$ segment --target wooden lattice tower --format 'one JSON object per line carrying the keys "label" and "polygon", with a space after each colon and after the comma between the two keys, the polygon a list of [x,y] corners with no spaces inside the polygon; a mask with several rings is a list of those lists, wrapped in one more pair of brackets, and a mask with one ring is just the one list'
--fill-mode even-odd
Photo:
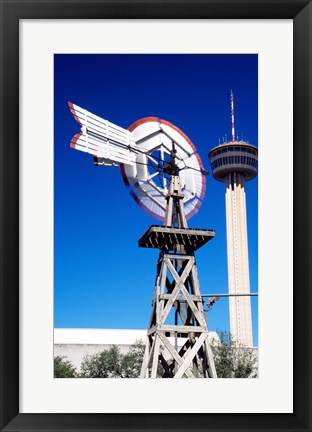
{"label": "wooden lattice tower", "polygon": [[177,166],[174,161],[175,150],[172,151],[172,162],[168,164],[168,172],[170,176],[170,183],[167,198],[166,214],[163,226],[151,226],[139,241],[139,247],[159,248],[159,255],[154,295],[152,302],[152,310],[147,335],[147,339],[141,373],[141,378],[155,378],[159,376],[166,378],[198,377],[211,378],[217,377],[211,349],[208,338],[208,329],[204,314],[203,305],[200,289],[194,252],[208,241],[214,237],[214,230],[188,229],[184,209],[183,200]]}

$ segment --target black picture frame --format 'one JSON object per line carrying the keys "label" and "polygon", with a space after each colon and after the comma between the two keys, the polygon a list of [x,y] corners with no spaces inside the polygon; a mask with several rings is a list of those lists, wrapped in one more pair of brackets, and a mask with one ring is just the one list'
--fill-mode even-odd
{"label": "black picture frame", "polygon": [[[312,1],[300,0],[200,0],[168,1],[76,0],[0,0],[1,24],[1,77],[0,100],[1,130],[0,183],[1,187],[0,238],[1,315],[0,368],[1,389],[0,424],[1,431],[175,431],[220,431],[224,430],[239,431],[243,430],[258,431],[311,431],[311,287],[311,167],[312,111],[311,107],[312,21]],[[19,407],[19,105],[19,19],[90,19],[94,18],[184,19],[293,19],[294,43],[294,242],[294,409],[292,414],[77,414],[19,414]],[[285,248],[287,244],[288,233],[285,233]]]}

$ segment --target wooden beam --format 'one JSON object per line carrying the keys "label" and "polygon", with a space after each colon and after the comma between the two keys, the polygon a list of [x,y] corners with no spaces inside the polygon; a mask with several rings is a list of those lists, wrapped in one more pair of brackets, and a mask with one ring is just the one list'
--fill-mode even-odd
{"label": "wooden beam", "polygon": [[200,325],[204,327],[207,325],[203,315],[199,312],[198,308],[195,304],[187,291],[184,286],[181,286],[181,289],[186,299],[189,306]]}
{"label": "wooden beam", "polygon": [[205,342],[207,355],[207,359],[209,368],[209,372],[211,376],[211,378],[217,378],[217,374],[213,357],[212,349],[211,348],[208,338],[207,338]]}
{"label": "wooden beam", "polygon": [[[200,295],[197,295],[189,294],[190,297],[193,301],[202,302],[202,299]],[[171,294],[161,294],[159,297],[160,300],[169,300],[171,296]],[[176,300],[182,301],[185,300],[185,296],[182,294],[180,294],[176,296]]]}
{"label": "wooden beam", "polygon": [[157,326],[157,331],[169,332],[171,331],[181,333],[203,333],[203,332],[208,334],[207,329],[207,327],[199,326],[195,326],[175,325],[168,325],[162,324]]}
{"label": "wooden beam", "polygon": [[148,371],[149,355],[149,350],[150,346],[149,339],[147,338],[143,360],[141,369],[140,378],[148,378]]}
{"label": "wooden beam", "polygon": [[188,353],[184,355],[183,359],[183,363],[174,377],[175,378],[182,378],[184,374],[190,366],[190,364],[194,357],[197,353],[200,347],[201,347],[205,340],[208,336],[208,334],[202,333],[192,348]]}
{"label": "wooden beam", "polygon": [[[180,365],[180,368],[183,364],[183,360],[174,348],[170,343],[168,339],[161,333],[159,333],[159,335],[163,343],[176,362]],[[188,370],[184,373],[190,378],[195,378],[194,374],[189,370]]]}
{"label": "wooden beam", "polygon": [[148,337],[149,336],[156,332],[156,325],[155,325],[149,329],[147,333]]}
{"label": "wooden beam", "polygon": [[176,296],[178,295],[180,290],[180,286],[184,283],[187,277],[188,277],[189,271],[193,264],[191,261],[189,261],[180,277],[174,268],[169,260],[167,260],[167,263],[168,269],[177,282],[175,287],[172,292],[171,297],[168,301],[160,317],[160,323],[163,324],[170,311],[170,310],[173,306],[174,301],[176,300]]}
{"label": "wooden beam", "polygon": [[153,357],[152,369],[151,374],[151,378],[156,378],[157,374],[158,365],[159,357],[160,339],[157,333],[156,332],[155,339],[155,345]]}

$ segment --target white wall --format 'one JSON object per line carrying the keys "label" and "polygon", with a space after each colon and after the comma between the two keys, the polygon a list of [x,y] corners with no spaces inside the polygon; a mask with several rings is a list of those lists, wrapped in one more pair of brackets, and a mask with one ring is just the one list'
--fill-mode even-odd
{"label": "white wall", "polygon": [[[78,371],[80,371],[80,367],[83,357],[87,355],[92,355],[105,350],[110,349],[113,345],[117,345],[123,354],[129,350],[130,346],[140,339],[144,344],[146,340],[147,330],[117,329],[89,329],[85,328],[81,329],[77,328],[54,328],[54,356],[64,356],[71,361]],[[218,338],[216,332],[209,332],[209,338]]]}

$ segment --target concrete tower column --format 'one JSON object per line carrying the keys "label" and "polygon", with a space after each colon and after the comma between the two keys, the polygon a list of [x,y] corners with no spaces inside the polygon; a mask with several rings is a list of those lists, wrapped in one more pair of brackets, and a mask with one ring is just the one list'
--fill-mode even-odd
{"label": "concrete tower column", "polygon": [[[242,174],[234,172],[226,174],[226,220],[228,269],[228,285],[230,294],[250,294],[248,253],[247,229],[246,212],[246,198],[244,184],[244,178]],[[251,304],[249,295],[240,297],[229,297],[230,317],[230,326],[232,338],[247,346],[252,346],[253,342],[251,312]]]}

